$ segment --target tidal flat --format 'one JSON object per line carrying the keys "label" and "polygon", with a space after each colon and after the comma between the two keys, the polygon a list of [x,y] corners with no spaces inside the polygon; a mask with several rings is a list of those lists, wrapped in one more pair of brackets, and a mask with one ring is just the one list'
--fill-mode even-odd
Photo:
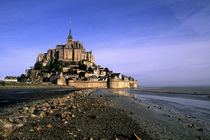
{"label": "tidal flat", "polygon": [[[41,91],[37,96],[34,96],[33,100],[13,105],[3,107],[0,112],[0,123],[1,130],[0,134],[3,139],[121,139],[135,139],[139,138],[144,139],[190,139],[188,140],[197,139],[210,139],[209,128],[210,128],[208,123],[199,120],[190,115],[184,115],[173,111],[166,107],[166,102],[158,105],[153,103],[146,99],[143,95],[147,94],[150,98],[151,94],[157,94],[155,93],[143,92],[139,92],[139,90],[125,89],[67,89],[60,89],[56,91],[56,89],[52,89],[47,92],[47,88],[45,92]],[[166,93],[157,93],[162,96],[159,98],[164,98]],[[41,92],[45,93],[45,96],[40,96]],[[162,101],[157,100],[156,103],[161,103]],[[21,93],[26,94],[30,95],[30,93]],[[50,95],[51,92],[55,94]]]}

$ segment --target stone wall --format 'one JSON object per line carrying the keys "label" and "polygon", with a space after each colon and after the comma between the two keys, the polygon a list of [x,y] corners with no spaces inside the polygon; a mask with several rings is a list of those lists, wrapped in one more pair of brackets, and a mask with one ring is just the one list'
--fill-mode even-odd
{"label": "stone wall", "polygon": [[79,88],[107,88],[107,82],[105,81],[77,81],[69,80],[68,83],[69,86],[71,86]]}
{"label": "stone wall", "polygon": [[108,88],[137,88],[137,81],[125,81],[116,79],[113,79],[109,80],[108,84]]}

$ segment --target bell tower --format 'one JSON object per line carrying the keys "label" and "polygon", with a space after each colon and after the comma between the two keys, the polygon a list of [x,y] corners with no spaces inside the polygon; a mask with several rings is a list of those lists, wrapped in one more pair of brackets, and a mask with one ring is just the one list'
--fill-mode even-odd
{"label": "bell tower", "polygon": [[73,42],[72,32],[71,28],[71,24],[70,23],[70,28],[68,38],[67,37],[67,42]]}

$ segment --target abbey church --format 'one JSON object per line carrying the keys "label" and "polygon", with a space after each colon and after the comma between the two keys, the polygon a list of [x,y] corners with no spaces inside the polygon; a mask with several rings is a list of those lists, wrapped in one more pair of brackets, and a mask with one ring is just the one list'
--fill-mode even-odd
{"label": "abbey church", "polygon": [[58,61],[73,62],[78,62],[84,60],[94,63],[94,58],[91,51],[90,52],[86,52],[86,51],[83,47],[83,43],[82,45],[79,41],[75,41],[73,40],[71,28],[70,29],[69,34],[68,36],[66,45],[58,45],[57,44],[56,49],[50,49],[46,52],[48,53],[40,54],[39,54],[37,58],[37,62],[40,62],[45,66],[50,63],[51,63],[52,60],[57,59]]}
{"label": "abbey church", "polygon": [[31,69],[27,69],[25,73],[28,82],[37,83],[51,83],[59,85],[63,85],[80,88],[137,88],[137,81],[130,76],[126,76],[120,73],[115,73],[107,68],[95,64],[95,61],[92,52],[87,52],[83,46],[79,41],[75,41],[73,40],[71,28],[70,29],[69,34],[67,38],[67,43],[64,45],[57,45],[55,49],[50,49],[45,53],[39,54],[36,61],[35,65]]}

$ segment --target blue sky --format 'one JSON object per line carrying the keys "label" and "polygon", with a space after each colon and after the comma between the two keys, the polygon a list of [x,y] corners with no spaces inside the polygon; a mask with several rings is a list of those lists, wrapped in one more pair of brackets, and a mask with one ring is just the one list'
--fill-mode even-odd
{"label": "blue sky", "polygon": [[94,0],[35,0],[0,0],[0,74],[1,80],[7,75],[20,75],[28,68],[34,64],[38,54],[46,52],[50,48],[54,48],[58,44],[65,44],[68,35],[70,20],[72,23],[72,28],[74,40],[80,40],[84,45],[87,51],[92,50],[97,64],[107,67],[116,72],[120,72],[124,74],[132,76],[139,81],[140,86],[173,86],[210,85],[210,0],[158,0]]}

